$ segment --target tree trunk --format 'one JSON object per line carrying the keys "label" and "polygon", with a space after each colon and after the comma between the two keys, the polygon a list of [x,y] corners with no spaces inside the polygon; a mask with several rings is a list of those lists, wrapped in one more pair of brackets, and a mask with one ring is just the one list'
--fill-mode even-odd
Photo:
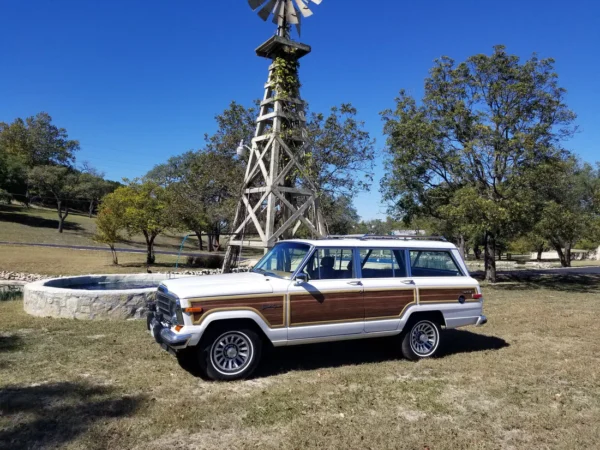
{"label": "tree trunk", "polygon": [[460,235],[459,238],[459,252],[464,261],[465,259],[466,261],[466,241],[464,235]]}
{"label": "tree trunk", "polygon": [[215,251],[219,251],[220,249],[220,241],[219,243],[220,237],[220,230],[219,225],[215,225],[214,230],[214,235],[213,233],[214,239],[214,245]]}
{"label": "tree trunk", "polygon": [[150,236],[147,232],[142,233],[144,234],[146,240],[147,248],[147,264],[154,264],[155,262],[154,245],[155,235]]}
{"label": "tree trunk", "polygon": [[542,246],[537,249],[537,260],[539,263],[542,259],[542,256],[544,248],[543,246]]}
{"label": "tree trunk", "polygon": [[93,214],[95,201],[93,200],[90,201],[89,210],[89,218],[93,218],[92,217]]}
{"label": "tree trunk", "polygon": [[485,240],[485,270],[486,274],[484,279],[489,282],[494,283],[497,281],[496,262],[496,252],[495,237],[490,233],[486,233]]}
{"label": "tree trunk", "polygon": [[118,259],[118,257],[114,244],[109,244],[109,246],[111,250],[113,263],[114,265],[118,265],[119,264]]}
{"label": "tree trunk", "polygon": [[63,210],[63,204],[62,200],[58,200],[57,203],[57,208],[59,219],[58,231],[59,233],[63,233],[64,224],[65,220],[69,214],[69,211],[68,206],[65,205],[64,213]]}
{"label": "tree trunk", "polygon": [[570,243],[565,244],[564,252],[560,242],[552,242],[552,245],[557,253],[559,257],[560,261],[562,267],[571,267],[571,247]]}
{"label": "tree trunk", "polygon": [[473,249],[476,260],[480,260],[481,258],[481,248],[477,245],[473,247]]}
{"label": "tree trunk", "polygon": [[214,251],[213,244],[213,238],[212,234],[208,234],[207,237],[208,246],[208,250],[209,252],[213,252]]}
{"label": "tree trunk", "polygon": [[198,244],[200,252],[201,251],[203,251],[202,231],[195,231],[195,233],[198,239]]}

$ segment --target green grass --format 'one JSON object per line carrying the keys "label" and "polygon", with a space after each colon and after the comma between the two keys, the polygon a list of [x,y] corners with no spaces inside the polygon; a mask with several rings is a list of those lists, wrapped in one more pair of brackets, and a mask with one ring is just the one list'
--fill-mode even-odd
{"label": "green grass", "polygon": [[256,448],[354,448],[449,449],[596,448],[600,437],[600,329],[597,325],[600,308],[600,277],[577,277],[570,280],[546,277],[542,279],[514,280],[484,289],[485,311],[490,321],[484,328],[445,332],[440,358],[414,363],[399,358],[396,340],[372,340],[278,349],[268,355],[255,379],[236,383],[211,383],[195,378],[178,367],[176,361],[151,341],[142,322],[90,322],[33,318],[23,313],[21,300],[0,302],[0,448],[56,447],[73,449]]}

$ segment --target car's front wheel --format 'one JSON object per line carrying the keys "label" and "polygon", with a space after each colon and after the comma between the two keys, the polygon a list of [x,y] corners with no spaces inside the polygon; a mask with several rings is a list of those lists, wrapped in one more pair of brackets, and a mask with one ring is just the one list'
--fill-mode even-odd
{"label": "car's front wheel", "polygon": [[262,339],[253,329],[226,329],[220,328],[212,331],[201,341],[200,356],[200,364],[203,372],[209,379],[223,381],[230,381],[244,379],[250,377],[260,362],[262,350]]}
{"label": "car's front wheel", "polygon": [[417,319],[409,324],[405,333],[403,333],[402,342],[402,352],[404,357],[413,361],[434,356],[438,349],[440,342],[440,329],[437,323],[433,321],[425,319]]}

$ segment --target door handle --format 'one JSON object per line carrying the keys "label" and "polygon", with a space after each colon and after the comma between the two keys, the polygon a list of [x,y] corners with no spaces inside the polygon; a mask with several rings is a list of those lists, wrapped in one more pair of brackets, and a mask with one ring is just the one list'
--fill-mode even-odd
{"label": "door handle", "polygon": [[362,284],[362,282],[360,281],[351,281],[347,283],[348,285],[357,286],[361,286]]}
{"label": "door handle", "polygon": [[411,285],[415,284],[413,280],[402,280],[401,282],[402,284]]}

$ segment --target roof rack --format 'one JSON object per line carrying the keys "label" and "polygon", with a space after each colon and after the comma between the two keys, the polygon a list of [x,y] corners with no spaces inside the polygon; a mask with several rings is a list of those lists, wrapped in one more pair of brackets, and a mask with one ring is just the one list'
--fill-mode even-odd
{"label": "roof rack", "polygon": [[327,236],[321,239],[348,239],[371,240],[406,240],[404,241],[413,240],[435,240],[440,241],[447,242],[446,238],[442,236],[434,236],[412,235],[381,235],[361,234],[359,235],[333,235]]}

